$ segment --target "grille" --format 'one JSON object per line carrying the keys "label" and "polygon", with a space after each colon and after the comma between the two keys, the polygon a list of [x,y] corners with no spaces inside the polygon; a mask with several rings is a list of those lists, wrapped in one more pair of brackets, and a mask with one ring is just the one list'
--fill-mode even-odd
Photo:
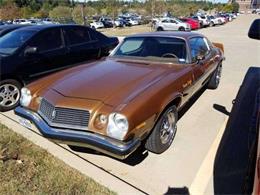
{"label": "grille", "polygon": [[56,107],[54,106],[46,100],[42,98],[38,112],[46,121],[50,126],[57,127],[65,128],[80,129],[87,129],[89,121],[90,115],[89,111],[83,110],[66,108],[60,107]]}

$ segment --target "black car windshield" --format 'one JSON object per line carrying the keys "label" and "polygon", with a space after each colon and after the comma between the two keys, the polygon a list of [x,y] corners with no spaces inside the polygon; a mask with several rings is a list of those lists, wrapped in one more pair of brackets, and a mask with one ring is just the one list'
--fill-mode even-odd
{"label": "black car windshield", "polygon": [[30,30],[24,30],[20,31],[14,31],[7,34],[0,38],[0,53],[9,55],[12,54],[20,47],[29,39],[36,33],[36,31]]}
{"label": "black car windshield", "polygon": [[140,59],[157,61],[162,62],[171,62],[186,63],[187,61],[187,54],[185,40],[179,38],[167,37],[129,37],[131,38],[126,38],[122,44],[111,54],[111,56],[120,57],[126,57]]}

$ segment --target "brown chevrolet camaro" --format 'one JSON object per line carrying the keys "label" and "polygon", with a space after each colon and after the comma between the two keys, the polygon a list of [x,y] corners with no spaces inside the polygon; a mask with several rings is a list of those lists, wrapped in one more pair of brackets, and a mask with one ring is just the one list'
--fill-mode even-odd
{"label": "brown chevrolet camaro", "polygon": [[219,43],[212,43],[201,34],[189,32],[156,32],[135,35],[127,37],[112,52],[110,56],[101,60],[62,71],[39,80],[22,89],[21,106],[15,109],[15,113],[21,117],[20,123],[30,128],[34,124],[45,137],[59,143],[65,143],[72,146],[79,146],[91,148],[121,159],[127,158],[143,141],[147,150],[156,153],[162,153],[171,145],[176,133],[176,125],[178,118],[178,112],[193,95],[203,86],[213,89],[218,87],[221,75],[222,62],[224,58],[223,53],[223,45]]}

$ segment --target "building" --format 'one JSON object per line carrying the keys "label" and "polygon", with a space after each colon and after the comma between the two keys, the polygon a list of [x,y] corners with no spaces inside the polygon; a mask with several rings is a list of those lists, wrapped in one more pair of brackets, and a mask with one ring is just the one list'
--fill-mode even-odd
{"label": "building", "polygon": [[239,5],[239,11],[246,12],[251,9],[253,9],[260,8],[260,0],[236,0],[236,1]]}

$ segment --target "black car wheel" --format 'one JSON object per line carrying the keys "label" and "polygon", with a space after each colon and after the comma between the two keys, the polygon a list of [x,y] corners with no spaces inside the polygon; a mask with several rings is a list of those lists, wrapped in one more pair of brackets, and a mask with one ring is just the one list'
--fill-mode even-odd
{"label": "black car wheel", "polygon": [[185,31],[185,28],[184,27],[180,27],[179,30],[180,31]]}
{"label": "black car wheel", "polygon": [[158,31],[163,31],[163,28],[162,27],[158,27],[157,30]]}
{"label": "black car wheel", "polygon": [[170,146],[175,136],[177,129],[177,121],[178,117],[177,110],[176,106],[171,106],[163,113],[157,122],[152,132],[146,141],[145,145],[146,149],[152,152],[159,154],[167,150]]}
{"label": "black car wheel", "polygon": [[216,89],[218,86],[220,82],[222,71],[222,64],[219,64],[216,69],[209,81],[208,84],[207,88],[208,87],[210,89]]}
{"label": "black car wheel", "polygon": [[19,101],[21,93],[20,91],[22,86],[21,85],[18,81],[10,79],[5,80],[1,81],[0,82],[0,111],[3,112],[8,111],[16,107],[19,103]]}

